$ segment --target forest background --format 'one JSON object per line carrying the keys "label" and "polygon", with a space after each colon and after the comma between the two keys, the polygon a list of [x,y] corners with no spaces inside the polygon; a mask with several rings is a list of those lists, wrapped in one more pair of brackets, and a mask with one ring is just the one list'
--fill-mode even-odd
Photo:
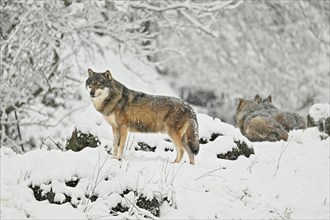
{"label": "forest background", "polygon": [[[137,60],[144,65],[155,69],[163,80],[170,84],[180,97],[197,106],[199,110],[234,125],[234,116],[238,98],[252,98],[257,93],[263,96],[272,95],[275,105],[281,109],[299,112],[305,116],[312,104],[319,102],[329,102],[330,70],[329,63],[330,49],[329,25],[330,17],[330,3],[326,0],[313,1],[265,0],[181,1],[94,1],[90,0],[82,1],[60,0],[48,1],[2,0],[1,5],[1,79],[0,108],[1,146],[11,147],[18,153],[39,146],[43,138],[33,128],[47,129],[67,123],[78,107],[72,103],[79,103],[80,95],[76,92],[78,87],[85,83],[87,67],[85,63],[105,54],[109,50],[118,56],[123,64],[143,80],[148,81],[148,74],[143,74],[144,68],[137,68],[132,59]],[[108,39],[111,43],[106,45],[99,39]]]}

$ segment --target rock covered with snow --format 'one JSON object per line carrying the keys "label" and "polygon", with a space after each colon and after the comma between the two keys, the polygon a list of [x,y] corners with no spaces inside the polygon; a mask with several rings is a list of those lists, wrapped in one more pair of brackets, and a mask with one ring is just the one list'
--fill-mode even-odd
{"label": "rock covered with snow", "polygon": [[[1,208],[0,219],[147,219],[154,219],[158,216],[162,219],[214,219],[219,218],[242,219],[248,216],[253,219],[278,219],[284,216],[288,219],[301,219],[308,216],[314,219],[329,219],[329,142],[318,138],[320,134],[317,128],[308,128],[304,130],[295,130],[289,142],[254,142],[255,155],[249,157],[239,156],[236,161],[220,160],[214,156],[222,151],[218,146],[228,149],[234,148],[232,136],[221,135],[205,144],[201,144],[201,149],[196,158],[196,166],[188,163],[171,164],[176,154],[157,147],[154,152],[136,151],[132,145],[133,136],[129,142],[124,158],[121,162],[112,158],[103,147],[91,148],[87,147],[78,152],[54,150],[36,150],[20,155],[5,147],[0,148],[1,162]],[[160,137],[155,136],[150,139],[150,144],[173,144],[166,141],[160,141]],[[220,121],[211,119],[215,123],[207,129],[218,131],[215,125]]]}
{"label": "rock covered with snow", "polygon": [[327,133],[329,136],[330,134],[330,105],[327,103],[316,103],[318,104],[314,104],[309,110],[309,112],[307,118],[307,123],[308,127],[318,127],[320,131]]}
{"label": "rock covered with snow", "polygon": [[66,150],[79,151],[85,148],[86,147],[90,147],[94,148],[99,146],[101,143],[98,138],[98,137],[90,133],[85,133],[75,128],[70,138],[68,138],[66,145]]}
{"label": "rock covered with snow", "polygon": [[[15,164],[19,167],[11,174],[17,178],[19,192],[12,192],[16,198],[19,209],[28,210],[30,217],[43,219],[40,214],[29,207],[36,206],[41,202],[48,208],[53,210],[54,205],[60,205],[73,213],[77,210],[93,215],[93,213],[107,213],[114,216],[119,215],[123,217],[127,215],[159,217],[161,204],[165,202],[170,205],[175,204],[175,200],[173,196],[171,181],[168,177],[169,167],[163,164],[155,167],[159,172],[156,176],[153,172],[142,172],[139,167],[132,167],[129,162],[118,161],[110,156],[103,148],[85,148],[78,152],[68,151],[64,152],[57,150],[48,151],[44,150],[38,150],[32,151],[23,155],[17,155],[6,148],[1,148],[1,158],[8,162],[5,171]],[[10,191],[11,186],[4,183],[7,191]],[[86,215],[81,214],[79,219],[86,219]],[[62,218],[64,216],[56,215],[52,218]]]}
{"label": "rock covered with snow", "polygon": [[[217,118],[213,118],[205,114],[198,114],[197,117],[199,125],[200,146],[201,150],[205,150],[209,151],[214,152],[217,157],[222,159],[226,159],[235,160],[241,155],[248,157],[252,154],[254,154],[253,146],[251,142],[245,137],[241,133],[239,129],[229,124],[223,122]],[[207,147],[202,145],[208,143]]]}

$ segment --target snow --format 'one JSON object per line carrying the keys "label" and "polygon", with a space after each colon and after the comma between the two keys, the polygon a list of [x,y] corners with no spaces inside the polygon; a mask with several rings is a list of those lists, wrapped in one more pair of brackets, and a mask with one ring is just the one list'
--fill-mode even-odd
{"label": "snow", "polygon": [[[120,203],[129,205],[135,196],[133,192],[127,194],[123,197],[119,195],[126,189],[134,190],[150,199],[154,196],[171,198],[170,203],[164,202],[161,207],[160,219],[212,219],[216,218],[225,219],[283,219],[329,219],[329,139],[321,140],[317,128],[292,131],[290,141],[253,143],[255,154],[248,158],[241,156],[235,161],[217,159],[216,154],[226,151],[234,146],[233,136],[221,136],[201,146],[200,152],[196,157],[196,165],[189,165],[187,156],[180,164],[169,163],[175,159],[175,151],[164,151],[164,147],[157,148],[163,144],[171,145],[169,141],[164,141],[165,136],[160,134],[148,135],[135,135],[135,140],[127,143],[125,158],[121,161],[114,160],[103,147],[95,148],[86,148],[79,152],[39,149],[20,155],[5,147],[1,148],[1,219],[19,218],[46,219],[119,219],[130,216],[127,212],[116,216],[110,214],[110,209]],[[37,202],[29,185],[39,185],[47,192],[51,187],[57,201],[63,201],[67,194],[78,207],[74,209],[69,203],[51,204],[46,200]],[[88,130],[103,135],[104,140],[111,142],[110,128],[103,123],[99,126],[91,121],[89,125],[81,123]],[[157,147],[155,152],[136,151],[131,145],[142,140]],[[206,135],[206,130],[211,133],[217,131],[212,124],[206,128],[201,121],[200,131]],[[65,182],[76,179],[80,180],[75,187],[66,186]],[[97,201],[91,203],[84,195],[98,195]],[[90,114],[92,119],[98,114],[88,107],[83,114]],[[199,119],[208,120],[205,115],[198,115]],[[224,128],[229,125],[222,123]]]}
{"label": "snow", "polygon": [[330,105],[327,103],[319,103],[315,104],[310,108],[309,113],[310,117],[313,118],[314,121],[317,122],[327,118],[330,116]]}
{"label": "snow", "polygon": [[198,114],[197,117],[199,124],[199,137],[208,139],[211,137],[208,135],[215,133],[220,133],[224,135],[231,136],[234,140],[238,141],[242,141],[246,142],[250,146],[251,144],[249,140],[243,136],[238,128],[236,128],[232,125],[225,123],[221,122],[221,120],[217,118],[213,118],[205,114]]}
{"label": "snow", "polygon": [[[105,148],[112,148],[112,129],[94,108],[90,101],[83,82],[77,92],[82,94],[84,106],[70,118],[73,122],[71,127],[62,130],[69,137],[74,128],[97,135],[102,143],[99,148],[85,148],[79,152],[55,150],[37,149],[21,155],[6,147],[1,146],[1,172],[0,219],[136,219],[149,215],[143,210],[138,210],[130,205],[137,198],[133,191],[150,199],[154,197],[161,199],[168,198],[162,204],[160,210],[160,219],[330,219],[329,203],[329,159],[329,138],[321,140],[318,128],[291,131],[289,141],[251,143],[241,134],[238,128],[204,114],[197,114],[200,137],[210,140],[212,134],[219,133],[223,135],[205,144],[201,144],[199,153],[196,157],[196,165],[190,165],[186,153],[181,163],[173,164],[176,153],[173,145],[165,134],[130,134],[127,140],[123,160],[119,161],[110,156]],[[136,66],[136,71],[148,77],[148,82],[141,80],[139,76],[124,68],[115,54],[109,52],[105,55],[110,63],[102,63],[99,58],[93,65],[91,60],[85,64],[95,71],[104,71],[109,68],[114,78],[130,88],[154,94],[175,95],[172,89],[147,67]],[[245,141],[256,153],[248,158],[241,156],[235,161],[218,159],[217,154],[226,152],[236,146],[235,141]],[[70,196],[75,209],[70,203],[52,204],[47,201],[37,201],[30,187],[39,186],[44,192],[43,196],[52,191],[55,195],[54,200],[60,202]],[[129,211],[115,215],[109,211],[119,203],[130,207]],[[152,147],[156,147],[155,152],[137,151],[139,142],[143,142]],[[78,180],[77,185],[73,187],[66,184],[70,180]],[[98,196],[94,202],[86,197]],[[125,189],[133,190],[123,196]],[[44,131],[49,135],[53,130]]]}

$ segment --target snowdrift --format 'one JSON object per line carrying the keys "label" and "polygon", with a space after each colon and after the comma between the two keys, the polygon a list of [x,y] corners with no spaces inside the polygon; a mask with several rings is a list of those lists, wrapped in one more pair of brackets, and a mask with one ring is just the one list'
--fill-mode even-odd
{"label": "snowdrift", "polygon": [[[1,148],[1,219],[8,219],[135,219],[139,218],[160,219],[248,219],[298,219],[303,218],[324,219],[329,217],[329,139],[321,140],[318,128],[311,128],[290,132],[290,141],[251,143],[242,135],[237,128],[202,114],[198,115],[201,141],[200,152],[196,157],[196,165],[189,165],[186,154],[181,164],[171,164],[174,159],[173,144],[162,134],[131,134],[126,143],[125,158],[121,161],[114,160],[107,152],[112,143],[111,130],[110,126],[100,118],[98,113],[91,106],[82,113],[73,126],[85,132],[95,134],[100,138],[101,146],[94,148],[87,147],[78,152],[40,149],[20,155],[7,148]],[[240,156],[235,160],[219,159],[219,155],[238,148],[238,143],[244,143],[250,148],[254,148],[254,153],[248,157]],[[153,152],[141,149],[141,142],[155,148]],[[92,120],[81,120],[87,117]]]}

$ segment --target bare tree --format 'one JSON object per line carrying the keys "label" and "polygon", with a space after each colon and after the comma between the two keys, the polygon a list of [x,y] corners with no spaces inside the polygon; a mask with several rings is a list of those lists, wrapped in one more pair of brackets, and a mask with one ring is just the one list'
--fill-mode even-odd
{"label": "bare tree", "polygon": [[[211,25],[212,32],[218,33],[216,37],[210,37],[210,35],[197,32],[193,29],[187,30],[183,33],[176,33],[170,29],[164,29],[160,35],[162,46],[175,47],[179,50],[185,52],[188,62],[180,58],[167,63],[164,68],[170,76],[174,76],[176,82],[188,82],[189,86],[213,90],[220,100],[220,104],[215,106],[213,111],[217,111],[216,117],[222,116],[228,122],[234,123],[233,116],[236,105],[235,98],[242,97],[250,98],[258,93],[266,96],[273,94],[275,104],[284,109],[298,111],[307,110],[313,102],[320,101],[324,102],[329,100],[329,83],[330,71],[329,62],[330,1],[309,1],[305,0],[295,1],[278,0],[266,1],[246,1],[235,10],[221,12],[216,22]],[[191,78],[197,79],[192,82]]]}
{"label": "bare tree", "polygon": [[211,26],[218,18],[219,13],[224,10],[236,8],[243,1],[239,0],[207,1],[154,1],[150,0],[137,3],[136,1],[112,1],[108,0],[100,1],[89,0],[83,1],[62,0],[42,1],[18,0],[19,1],[4,0],[0,2],[1,32],[1,79],[0,108],[1,146],[7,146],[12,147],[19,152],[25,151],[24,145],[27,141],[27,133],[30,125],[35,125],[49,127],[57,109],[61,108],[68,109],[67,101],[72,97],[68,89],[76,86],[80,81],[70,70],[70,65],[65,61],[82,51],[88,56],[92,57],[96,50],[102,54],[102,46],[95,41],[95,36],[111,37],[123,49],[122,51],[136,54],[144,61],[160,61],[150,58],[161,51],[180,53],[176,49],[167,48],[159,48],[159,44],[155,43],[160,29],[166,26],[181,29],[182,32],[188,27],[196,28],[206,34],[214,37],[218,34],[212,30]]}

